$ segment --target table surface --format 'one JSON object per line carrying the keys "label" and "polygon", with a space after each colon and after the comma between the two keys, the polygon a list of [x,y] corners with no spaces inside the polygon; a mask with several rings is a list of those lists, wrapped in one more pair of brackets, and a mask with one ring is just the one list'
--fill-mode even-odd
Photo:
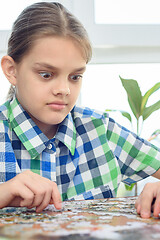
{"label": "table surface", "polygon": [[51,205],[41,213],[36,213],[34,209],[29,210],[25,208],[5,208],[0,210],[0,240],[7,240],[9,239],[16,240],[22,239],[25,240],[52,240],[91,240],[106,239],[110,240],[114,239],[123,240],[151,240],[160,239],[160,219],[153,218],[147,219],[143,219],[138,216],[134,206],[136,197],[128,197],[126,198],[118,198],[98,200],[75,201],[65,202],[62,211],[56,211],[53,205]]}

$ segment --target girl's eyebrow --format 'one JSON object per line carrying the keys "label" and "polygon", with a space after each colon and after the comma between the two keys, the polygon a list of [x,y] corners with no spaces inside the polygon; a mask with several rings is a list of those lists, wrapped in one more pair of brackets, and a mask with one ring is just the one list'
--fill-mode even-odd
{"label": "girl's eyebrow", "polygon": [[47,68],[53,70],[53,69],[57,69],[57,68],[49,64],[45,63],[35,63],[34,65],[37,67],[42,67]]}
{"label": "girl's eyebrow", "polygon": [[[42,67],[52,70],[58,70],[58,68],[49,64],[45,63],[35,63],[35,66]],[[86,66],[84,66],[79,68],[73,69],[72,73],[73,72],[84,72],[86,70]]]}
{"label": "girl's eyebrow", "polygon": [[85,72],[86,68],[86,66],[83,67],[79,68],[78,68],[73,71],[77,72]]}

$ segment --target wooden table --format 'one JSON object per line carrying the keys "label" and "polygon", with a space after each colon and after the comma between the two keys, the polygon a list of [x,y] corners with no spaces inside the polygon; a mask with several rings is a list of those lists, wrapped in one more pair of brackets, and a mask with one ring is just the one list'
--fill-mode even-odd
{"label": "wooden table", "polygon": [[35,213],[35,209],[28,210],[25,208],[6,208],[0,210],[0,240],[7,240],[9,239],[16,240],[22,239],[25,240],[66,240],[91,240],[106,239],[110,240],[114,239],[123,240],[155,240],[160,239],[160,219],[152,218],[144,220],[137,215],[134,205],[135,203],[135,197],[131,197],[127,198],[121,198],[98,200],[91,200],[67,202],[64,203],[63,211],[55,211],[54,207],[50,205],[46,210],[39,214]]}

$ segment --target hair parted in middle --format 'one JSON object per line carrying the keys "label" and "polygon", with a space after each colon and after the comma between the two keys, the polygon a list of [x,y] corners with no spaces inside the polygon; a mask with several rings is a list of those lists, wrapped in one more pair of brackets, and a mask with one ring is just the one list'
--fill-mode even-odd
{"label": "hair parted in middle", "polygon": [[[35,42],[35,40],[39,39],[43,37],[51,36],[69,38],[74,41],[77,45],[82,51],[84,58],[87,64],[89,62],[92,56],[92,49],[90,41],[87,32],[84,27],[76,17],[72,14],[61,4],[57,2],[38,2],[32,5],[31,5],[24,9],[15,22],[14,22],[11,35],[8,42],[8,55],[13,58],[16,63],[20,63],[23,58],[32,48]],[[15,92],[15,87],[11,86],[8,93],[7,99],[11,99]]]}
{"label": "hair parted in middle", "polygon": [[92,50],[88,35],[85,29],[78,19],[65,8],[62,4],[55,2],[40,2],[29,6],[25,9],[22,12],[18,17],[16,21],[14,22],[11,35],[8,44],[8,55],[12,57],[15,62],[19,63],[25,54],[30,50],[36,39],[47,36],[56,36],[70,38],[74,41],[77,42],[77,46],[81,48],[83,52],[86,63],[90,61],[92,54]]}

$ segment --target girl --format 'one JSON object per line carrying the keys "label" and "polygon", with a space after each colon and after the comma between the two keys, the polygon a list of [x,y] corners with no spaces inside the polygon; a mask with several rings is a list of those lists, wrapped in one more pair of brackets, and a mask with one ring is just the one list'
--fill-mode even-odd
{"label": "girl", "polygon": [[[0,207],[11,206],[24,206],[29,208],[36,207],[37,212],[42,211],[49,203],[53,203],[57,209],[61,209],[61,200],[92,199],[114,197],[121,181],[130,184],[153,174],[160,178],[160,154],[158,150],[147,142],[116,123],[105,114],[86,108],[80,108],[75,106],[81,88],[82,78],[87,64],[91,57],[91,46],[86,31],[76,18],[59,3],[40,2],[32,5],[24,10],[17,19],[14,24],[11,36],[8,45],[8,55],[3,57],[1,63],[3,71],[11,85],[8,101],[0,109],[0,182]],[[158,202],[160,198],[158,193],[159,185],[154,185],[156,190],[151,192],[146,204],[144,200],[148,190],[144,190],[143,194],[137,203],[137,210],[143,218],[150,216],[151,203],[154,197],[157,196],[154,213],[155,217],[160,211],[160,206]]]}

